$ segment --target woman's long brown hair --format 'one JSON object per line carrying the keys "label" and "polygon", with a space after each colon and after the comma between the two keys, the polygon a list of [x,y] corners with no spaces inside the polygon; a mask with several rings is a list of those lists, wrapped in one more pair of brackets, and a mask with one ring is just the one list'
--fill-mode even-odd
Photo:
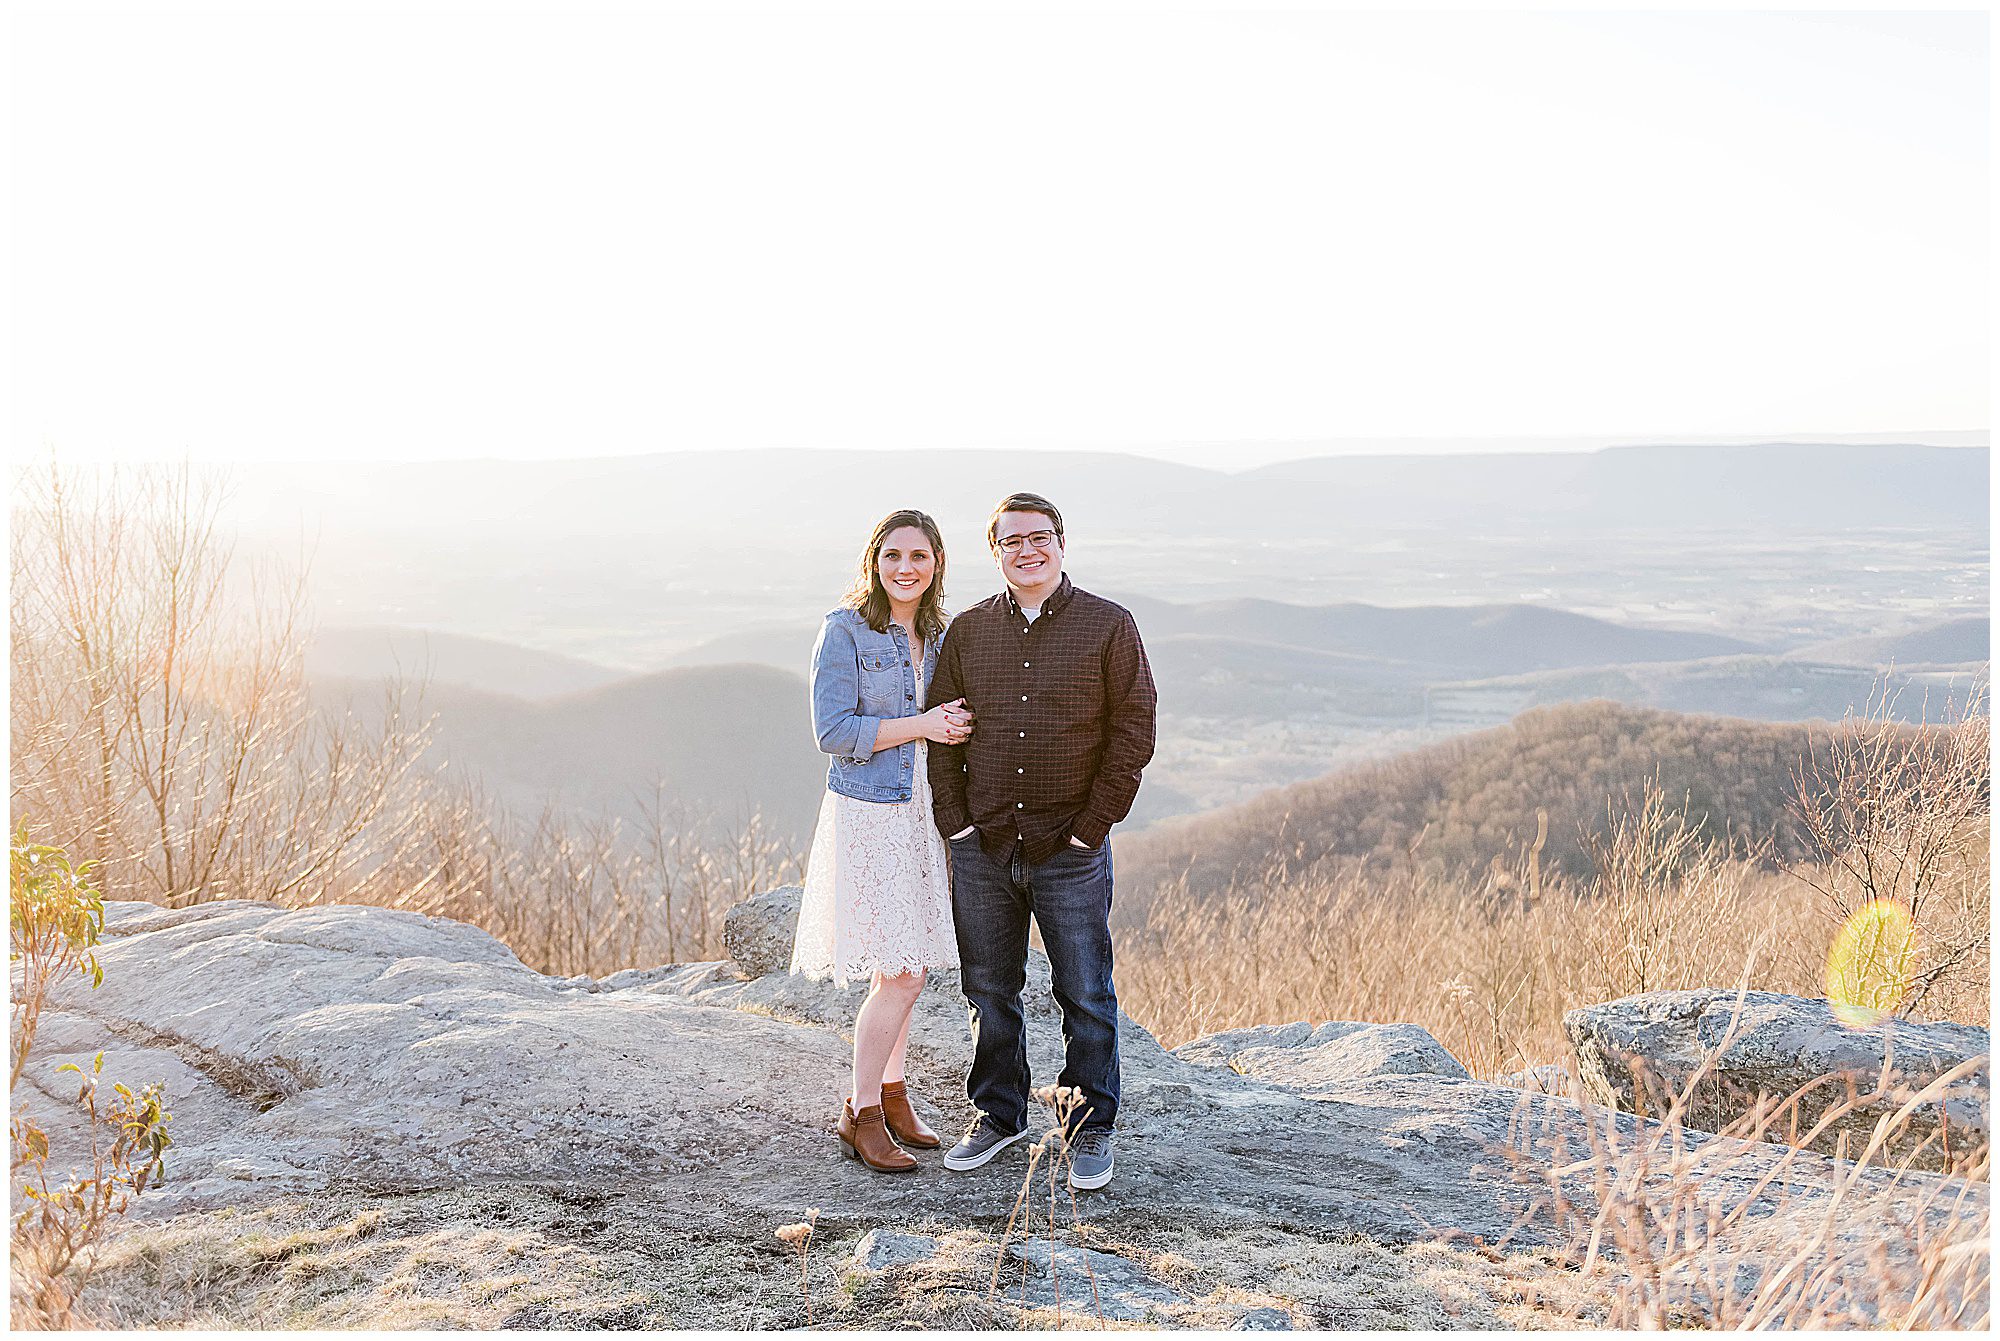
{"label": "woman's long brown hair", "polygon": [[928,514],[912,509],[900,509],[889,514],[876,524],[860,559],[859,575],[842,604],[861,613],[865,621],[877,632],[887,632],[892,618],[891,602],[879,574],[879,553],[888,535],[901,527],[917,527],[925,533],[935,558],[934,579],[919,599],[913,625],[919,637],[927,641],[942,635],[946,622],[942,604],[946,559],[940,529]]}

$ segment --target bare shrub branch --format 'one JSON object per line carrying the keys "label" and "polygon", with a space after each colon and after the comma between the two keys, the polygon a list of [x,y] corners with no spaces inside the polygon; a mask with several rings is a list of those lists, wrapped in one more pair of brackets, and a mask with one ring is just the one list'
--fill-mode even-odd
{"label": "bare shrub branch", "polygon": [[1900,1008],[1907,1015],[1923,1009],[1957,1018],[1985,1018],[1990,997],[1986,964],[1990,950],[1990,727],[1982,689],[1963,702],[1946,702],[1941,724],[1911,727],[1892,721],[1888,699],[1878,694],[1865,714],[1851,716],[1828,731],[1825,747],[1802,760],[1795,774],[1794,813],[1810,844],[1810,857],[1787,865],[1788,873],[1814,893],[1826,918],[1843,924],[1869,903],[1886,900],[1904,905],[1917,931],[1910,989]]}
{"label": "bare shrub branch", "polygon": [[312,701],[304,672],[304,569],[251,572],[220,533],[221,486],[184,466],[84,476],[50,463],[24,480],[16,510],[11,555],[12,805],[36,834],[96,864],[105,894],[179,906],[228,896],[314,903],[337,891],[350,874],[377,859],[365,841],[424,746],[425,729],[395,707],[373,726]]}

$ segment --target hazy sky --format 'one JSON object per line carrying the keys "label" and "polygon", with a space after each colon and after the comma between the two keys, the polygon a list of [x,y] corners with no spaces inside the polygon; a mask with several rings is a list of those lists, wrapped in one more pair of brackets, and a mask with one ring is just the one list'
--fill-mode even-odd
{"label": "hazy sky", "polygon": [[756,445],[1134,447],[1160,443],[1390,437],[1855,433],[1987,426],[1988,70],[1985,14],[1160,12],[1076,4],[1053,16],[929,6],[871,14],[718,12],[397,4],[386,13],[258,3],[193,14],[65,1],[16,5],[11,58],[13,443],[68,455],[245,458],[555,456]]}

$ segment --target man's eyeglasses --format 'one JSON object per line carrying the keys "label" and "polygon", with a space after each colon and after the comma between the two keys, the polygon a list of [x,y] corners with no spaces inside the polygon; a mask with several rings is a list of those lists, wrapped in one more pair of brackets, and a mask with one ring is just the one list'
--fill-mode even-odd
{"label": "man's eyeglasses", "polygon": [[1056,533],[1051,530],[1038,530],[1026,534],[1001,537],[996,541],[997,548],[1007,554],[1018,554],[1025,543],[1039,550],[1047,550],[1057,538]]}

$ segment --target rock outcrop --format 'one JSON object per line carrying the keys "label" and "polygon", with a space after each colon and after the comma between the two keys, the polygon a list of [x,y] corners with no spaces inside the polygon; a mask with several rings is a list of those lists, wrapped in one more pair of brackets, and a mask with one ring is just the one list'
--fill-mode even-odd
{"label": "rock outcrop", "polygon": [[775,972],[784,972],[790,967],[794,935],[803,891],[801,886],[793,885],[771,890],[735,905],[724,916],[724,945],[731,959],[746,976],[756,977]]}
{"label": "rock outcrop", "polygon": [[[831,1130],[850,1059],[846,1034],[863,991],[776,972],[748,977],[773,937],[741,939],[752,962],[670,966],[603,979],[552,979],[526,968],[501,942],[467,925],[376,907],[334,906],[295,911],[235,900],[169,912],[143,903],[108,905],[101,989],[73,981],[53,995],[26,1079],[26,1108],[60,1139],[69,1113],[55,1067],[107,1047],[107,1068],[129,1084],[164,1080],[175,1116],[170,1182],[136,1206],[151,1215],[331,1187],[400,1190],[506,1180],[644,1180],[672,1194],[771,1210],[818,1205],[826,1215],[1004,1215],[1022,1171],[1006,1158],[970,1174],[882,1179],[838,1158]],[[1276,1216],[1406,1243],[1446,1226],[1492,1241],[1512,1231],[1521,1201],[1498,1170],[1518,1092],[1434,1075],[1383,1075],[1343,1085],[1337,1098],[1312,1099],[1284,1085],[1182,1062],[1127,1017],[1121,1021],[1120,1175],[1102,1198],[1161,1214],[1254,1221]],[[970,1044],[955,974],[941,971],[919,1001],[910,1036],[912,1091],[920,1111],[943,1131],[970,1119],[960,1087]],[[1027,996],[1031,1064],[1039,1082],[1055,1079],[1062,1039],[1044,956],[1031,955]],[[780,891],[761,900],[782,909],[797,896]]]}
{"label": "rock outcrop", "polygon": [[1812,1143],[1813,1148],[1855,1156],[1867,1146],[1881,1119],[1952,1071],[1960,1074],[1919,1105],[1887,1141],[1888,1160],[1910,1159],[1914,1167],[1943,1170],[1989,1141],[1989,1031],[1973,1026],[1888,1019],[1861,1028],[1841,1021],[1827,1002],[1769,993],[1714,989],[1646,993],[1569,1012],[1564,1020],[1586,1092],[1597,1102],[1623,1110],[1661,1115],[1705,1065],[1709,1068],[1691,1092],[1682,1120],[1696,1130],[1721,1131],[1761,1104],[1770,1109],[1803,1090],[1798,1105],[1771,1124],[1769,1140],[1807,1132],[1834,1108],[1845,1108]]}
{"label": "rock outcrop", "polygon": [[[850,1023],[863,992],[774,971],[797,891],[775,891],[731,922],[739,962],[660,966],[597,979],[544,977],[477,928],[394,910],[336,905],[295,911],[237,900],[172,911],[130,902],[107,904],[102,988],[70,980],[53,993],[15,1104],[52,1133],[58,1164],[81,1140],[57,1066],[106,1049],[106,1072],[131,1085],[163,1081],[174,1117],[167,1183],[134,1202],[135,1219],[309,1197],[398,1195],[436,1190],[552,1186],[570,1198],[638,1196],[706,1223],[772,1227],[816,1207],[823,1223],[904,1235],[1004,1224],[1022,1186],[1026,1153],[955,1175],[929,1160],[918,1173],[885,1179],[839,1157],[831,1130],[847,1080]],[[1284,1225],[1289,1233],[1406,1244],[1438,1238],[1524,1244],[1553,1241],[1567,1231],[1527,1212],[1529,1192],[1510,1177],[1508,1149],[1529,1133],[1637,1137],[1641,1119],[1465,1078],[1425,1034],[1345,1025],[1244,1032],[1171,1054],[1132,1020],[1120,1019],[1124,1080],[1116,1180],[1081,1199],[1093,1222],[1195,1226],[1220,1234]],[[955,973],[939,971],[920,999],[910,1031],[911,1091],[919,1111],[945,1132],[969,1119],[961,1087],[970,1044]],[[1832,1162],[1807,1154],[1778,1188],[1759,1183],[1777,1153],[1711,1137],[1722,1152],[1700,1195],[1769,1216],[1816,1215],[1831,1185]],[[1026,1002],[1031,1065],[1038,1083],[1056,1079],[1062,1040],[1044,956],[1031,954]],[[1083,1257],[1136,1316],[1174,1308],[1172,1281]],[[1069,1298],[1071,1265],[1024,1245],[1009,1250],[1030,1285],[1039,1270]],[[894,1260],[922,1246],[889,1238],[871,1246],[869,1270],[922,1270]],[[1282,1311],[1244,1325],[1283,1326]],[[1570,1195],[1588,1205],[1587,1174]]]}

